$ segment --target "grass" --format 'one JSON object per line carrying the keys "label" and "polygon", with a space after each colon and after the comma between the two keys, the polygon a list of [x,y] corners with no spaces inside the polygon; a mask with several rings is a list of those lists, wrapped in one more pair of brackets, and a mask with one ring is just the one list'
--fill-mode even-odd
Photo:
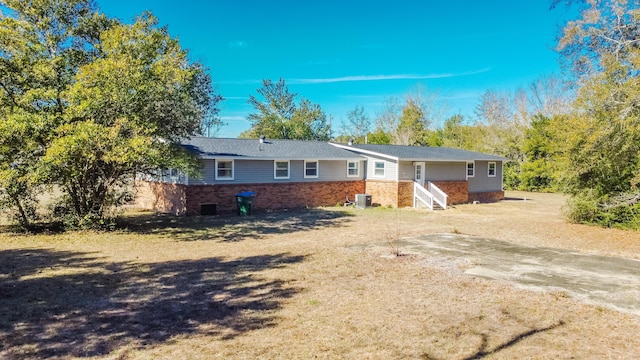
{"label": "grass", "polygon": [[[428,359],[521,358],[637,358],[640,354],[640,321],[634,316],[580,303],[561,292],[545,293],[518,289],[509,284],[468,277],[454,260],[425,258],[418,255],[390,256],[389,234],[399,237],[456,230],[468,234],[510,238],[533,245],[553,243],[558,247],[580,246],[586,251],[607,254],[639,254],[631,241],[638,233],[598,230],[594,231],[558,221],[558,211],[550,212],[555,197],[544,201],[508,201],[499,204],[460,206],[450,211],[372,210],[315,209],[297,212],[261,214],[247,218],[231,217],[176,218],[137,212],[129,213],[116,232],[76,232],[34,235],[0,234],[0,358],[115,358],[122,359],[177,358],[207,359],[214,358],[405,358]],[[508,227],[504,215],[528,220],[516,229]],[[619,248],[608,245],[606,235],[619,239]]]}

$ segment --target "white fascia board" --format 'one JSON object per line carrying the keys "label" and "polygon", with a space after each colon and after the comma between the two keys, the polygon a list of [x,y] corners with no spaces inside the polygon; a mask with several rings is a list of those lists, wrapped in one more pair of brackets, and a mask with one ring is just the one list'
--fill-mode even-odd
{"label": "white fascia board", "polygon": [[332,143],[330,141],[329,145],[330,144],[339,148],[340,148],[351,151],[379,157],[386,158],[392,160],[399,161],[399,159],[400,158],[389,155],[372,151],[360,149],[352,146],[338,144]]}
{"label": "white fascia board", "polygon": [[502,160],[494,160],[496,159],[488,160],[476,158],[466,160],[456,159],[427,159],[423,158],[417,159],[404,159],[404,158],[400,160],[402,161],[406,161],[425,162],[451,162],[458,163],[456,162],[462,163],[478,161],[498,162],[502,162]]}
{"label": "white fascia board", "polygon": [[[270,160],[268,161],[275,160],[311,160],[307,157],[243,157],[224,155],[219,156],[202,156],[199,158],[206,160],[220,159],[241,160]],[[334,158],[314,158],[314,160],[323,161],[363,161],[367,158],[360,156],[354,156],[356,157]]]}

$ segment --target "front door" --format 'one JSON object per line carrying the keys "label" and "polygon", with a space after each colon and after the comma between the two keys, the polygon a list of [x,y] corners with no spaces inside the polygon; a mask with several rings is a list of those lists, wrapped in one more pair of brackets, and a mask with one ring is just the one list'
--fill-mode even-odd
{"label": "front door", "polygon": [[415,162],[414,165],[414,181],[424,187],[424,178],[425,174],[424,173],[425,167],[425,163],[423,162]]}

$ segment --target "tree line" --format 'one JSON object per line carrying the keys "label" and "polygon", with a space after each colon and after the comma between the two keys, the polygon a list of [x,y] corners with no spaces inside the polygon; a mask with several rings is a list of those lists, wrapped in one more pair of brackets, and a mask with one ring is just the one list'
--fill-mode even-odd
{"label": "tree line", "polygon": [[[195,175],[199,161],[179,146],[181,139],[197,134],[209,134],[221,125],[218,106],[222,100],[203,64],[189,60],[186,52],[150,12],[140,15],[130,25],[104,15],[92,0],[0,0],[0,208],[11,211],[17,222],[27,229],[38,221],[38,195],[56,185],[64,195],[53,204],[48,215],[72,227],[104,223],[106,211],[128,200],[126,190],[138,176],[155,174],[158,169],[173,167]],[[320,105],[289,91],[285,80],[264,80],[256,95],[249,96],[251,128],[240,136],[345,141],[422,146],[445,146],[502,155],[510,159],[505,166],[505,188],[539,191],[561,191],[570,195],[567,214],[570,220],[612,227],[640,228],[640,10],[637,1],[615,0],[554,0],[550,5],[574,7],[579,15],[560,30],[557,46],[565,73],[547,76],[512,92],[487,91],[481,95],[473,118],[456,115],[445,118],[437,96],[421,89],[402,98],[388,98],[384,107],[372,118],[362,106],[354,106],[336,134]]]}
{"label": "tree line", "polygon": [[[267,79],[258,93],[266,96],[266,103],[261,103],[252,96],[249,101],[258,111],[249,116],[253,126],[241,136],[265,135],[282,138],[284,134],[306,134],[300,139],[333,140],[346,142],[424,146],[445,146],[502,155],[511,160],[505,164],[505,188],[532,191],[561,191],[570,195],[567,210],[568,219],[576,222],[596,224],[609,227],[640,228],[640,5],[637,1],[615,0],[553,0],[550,7],[565,6],[575,8],[580,16],[566,24],[559,33],[557,47],[564,70],[564,74],[544,76],[523,88],[510,92],[487,91],[481,96],[473,119],[457,115],[441,120],[442,109],[437,106],[437,98],[419,91],[404,98],[389,98],[383,109],[372,120],[362,106],[356,106],[348,112],[338,133],[333,135],[319,106],[312,106],[315,115],[304,120],[292,115],[298,112],[309,113],[309,101],[302,99],[300,107],[283,116],[272,111],[281,104],[292,104],[286,85],[282,79],[276,85]],[[278,130],[289,126],[300,130]]]}

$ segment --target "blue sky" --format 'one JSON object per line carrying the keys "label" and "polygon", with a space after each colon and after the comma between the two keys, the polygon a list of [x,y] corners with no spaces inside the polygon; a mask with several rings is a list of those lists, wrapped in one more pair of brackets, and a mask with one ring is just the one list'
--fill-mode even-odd
{"label": "blue sky", "polygon": [[549,0],[496,1],[403,1],[289,1],[231,0],[227,1],[97,0],[103,12],[127,22],[145,10],[153,11],[162,25],[168,25],[170,34],[180,39],[182,46],[189,49],[192,59],[200,61],[207,66],[220,94],[225,98],[220,115],[226,124],[216,136],[234,137],[251,126],[245,117],[254,110],[247,103],[248,95],[256,95],[262,79],[286,79],[290,90],[320,105],[327,115],[332,115],[334,130],[339,130],[339,124],[355,106],[362,106],[373,122],[388,97],[401,97],[418,91],[438,99],[438,107],[450,115],[458,113],[472,119],[480,95],[487,90],[512,91],[544,75],[560,72],[558,56],[553,50],[558,28],[569,15],[564,8],[549,10]]}

